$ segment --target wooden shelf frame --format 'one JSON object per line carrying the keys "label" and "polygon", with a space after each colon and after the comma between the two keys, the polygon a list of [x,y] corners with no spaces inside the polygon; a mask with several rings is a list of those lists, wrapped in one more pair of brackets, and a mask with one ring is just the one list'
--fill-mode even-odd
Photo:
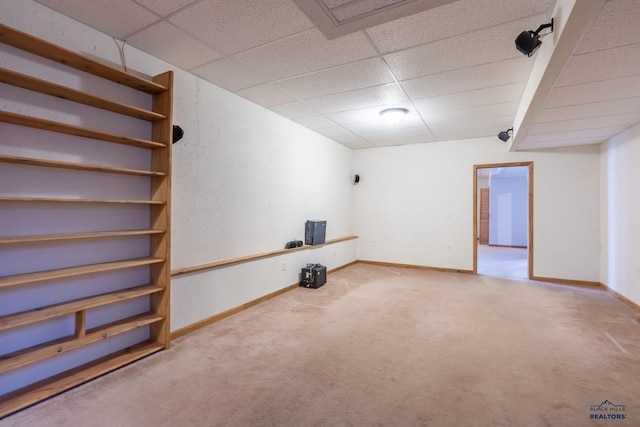
{"label": "wooden shelf frame", "polygon": [[37,235],[0,238],[0,245],[23,244],[29,243],[56,242],[66,240],[95,239],[149,235],[165,233],[165,230],[146,229],[148,230],[131,230],[105,231],[78,233]]}
{"label": "wooden shelf frame", "polygon": [[[8,372],[31,365],[85,346],[97,342],[122,334],[143,326],[162,321],[163,317],[153,313],[148,313],[134,316],[111,323],[87,330],[83,328],[78,328],[74,335],[20,350],[0,357],[0,371],[4,372]],[[85,312],[77,312],[84,316]]]}
{"label": "wooden shelf frame", "polygon": [[[150,140],[87,128],[8,111],[0,110],[0,122],[78,137],[89,138],[104,143],[120,144],[149,150],[151,158],[150,170],[143,170],[0,154],[0,162],[21,165],[143,177],[150,182],[149,200],[52,197],[31,197],[21,194],[15,196],[0,196],[0,202],[33,204],[46,211],[55,208],[47,203],[76,205],[96,204],[103,215],[108,215],[110,205],[133,205],[148,206],[148,228],[127,230],[127,223],[120,223],[121,229],[67,233],[28,235],[25,228],[22,235],[0,237],[0,246],[4,250],[17,250],[10,245],[39,244],[57,245],[62,241],[73,247],[75,241],[148,235],[149,245],[148,256],[37,272],[36,262],[31,273],[0,277],[0,288],[12,288],[27,293],[29,284],[40,283],[46,291],[49,281],[62,281],[76,277],[94,274],[98,280],[110,280],[108,275],[102,273],[147,266],[149,273],[148,284],[83,298],[72,297],[62,302],[0,317],[0,332],[23,328],[64,316],[75,318],[73,334],[62,338],[44,339],[27,348],[21,348],[9,354],[0,354],[0,375],[10,371],[26,369],[43,361],[142,327],[149,328],[148,340],[104,356],[96,354],[96,358],[66,371],[0,396],[0,418],[170,346],[170,233],[171,159],[173,104],[173,73],[169,71],[149,79],[123,71],[4,25],[0,23],[0,42],[69,67],[125,86],[144,93],[151,98],[151,110],[118,102],[12,70],[0,68],[0,82],[84,105],[104,111],[107,124],[112,112],[147,122],[151,125]],[[148,298],[150,311],[140,314],[128,313],[107,324],[87,329],[88,310],[136,298]]]}
{"label": "wooden shelf frame", "polygon": [[0,121],[2,122],[60,133],[94,139],[143,148],[164,148],[166,144],[154,141],[145,140],[140,138],[130,137],[113,134],[82,127],[25,115],[4,111],[0,111]]}
{"label": "wooden shelf frame", "polygon": [[80,299],[52,305],[45,307],[7,315],[0,317],[0,331],[6,330],[48,320],[67,315],[139,297],[163,291],[162,288],[150,285],[145,285],[136,287]]}
{"label": "wooden shelf frame", "polygon": [[319,245],[302,245],[304,246],[288,249],[280,249],[254,254],[234,258],[224,259],[208,263],[178,269],[171,271],[172,277],[218,268],[256,260],[304,250],[316,249],[324,246],[338,243],[359,238],[355,235],[350,235],[342,237],[328,240],[324,243]]}
{"label": "wooden shelf frame", "polygon": [[14,86],[52,96],[113,112],[148,121],[157,121],[167,118],[162,114],[140,108],[98,97],[70,88],[6,69],[0,67],[0,83],[6,83]]}
{"label": "wooden shelf frame", "polygon": [[167,174],[163,172],[111,167],[88,164],[83,164],[51,160],[30,158],[0,154],[0,163],[6,163],[54,168],[89,171],[115,174],[119,174],[141,176],[164,176]]}
{"label": "wooden shelf frame", "polygon": [[164,258],[148,257],[132,259],[120,261],[109,262],[65,268],[22,274],[0,277],[0,288],[11,287],[28,284],[61,279],[85,275],[137,267],[150,265],[164,262]]}
{"label": "wooden shelf frame", "polygon": [[98,204],[127,204],[150,205],[164,205],[166,202],[155,200],[118,200],[96,199],[85,199],[63,198],[28,197],[0,197],[0,201],[7,202],[30,202],[53,203],[75,203]]}

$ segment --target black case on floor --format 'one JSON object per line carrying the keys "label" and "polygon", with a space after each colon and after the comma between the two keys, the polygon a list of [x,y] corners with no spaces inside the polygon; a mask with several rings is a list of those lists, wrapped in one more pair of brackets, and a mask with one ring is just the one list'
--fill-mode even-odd
{"label": "black case on floor", "polygon": [[302,268],[301,275],[300,286],[311,288],[318,288],[325,284],[326,280],[327,273],[326,267],[319,264],[308,264],[306,268]]}

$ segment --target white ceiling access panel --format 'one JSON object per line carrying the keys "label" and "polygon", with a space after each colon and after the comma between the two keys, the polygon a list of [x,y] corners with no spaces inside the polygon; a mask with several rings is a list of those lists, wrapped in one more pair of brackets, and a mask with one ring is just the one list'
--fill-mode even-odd
{"label": "white ceiling access panel", "polygon": [[443,5],[455,2],[457,0],[292,0],[300,9],[329,40],[337,38],[353,32],[368,28]]}

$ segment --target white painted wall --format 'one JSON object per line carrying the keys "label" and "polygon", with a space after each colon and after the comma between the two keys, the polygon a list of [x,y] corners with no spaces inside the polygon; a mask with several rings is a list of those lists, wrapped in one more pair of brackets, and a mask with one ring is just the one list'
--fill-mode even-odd
{"label": "white painted wall", "polygon": [[[345,147],[151,56],[126,46],[126,62],[130,72],[150,76],[170,70],[175,72],[174,121],[185,130],[185,138],[173,146],[172,219],[172,269],[281,248],[291,239],[303,239],[306,219],[327,219],[327,240],[352,234],[352,151]],[[331,269],[355,260],[355,241],[342,243],[176,278],[172,284],[172,310],[171,329],[175,330],[297,282],[300,268],[309,262],[319,262]],[[109,37],[29,0],[8,0],[0,2],[0,22],[78,52],[98,58],[119,67],[121,63],[116,43]],[[78,78],[64,74],[59,76],[46,65],[33,68],[33,75],[55,79],[61,83],[73,82]],[[11,154],[29,155],[17,144],[12,143]],[[45,106],[44,114],[57,117],[55,104]],[[0,145],[11,140],[2,136]],[[95,125],[112,127],[113,122]]]}
{"label": "white painted wall", "polygon": [[361,174],[361,183],[354,187],[354,225],[358,240],[358,259],[467,270],[473,269],[473,165],[525,161],[534,161],[534,276],[599,282],[600,220],[599,146],[589,146],[530,152],[511,152],[494,137],[354,151],[354,173]]}
{"label": "white painted wall", "polygon": [[609,141],[600,144],[600,199],[601,203],[600,210],[601,223],[600,234],[601,247],[600,254],[600,282],[604,284],[608,284],[608,239],[609,241],[608,235],[609,229],[608,225],[609,221],[608,212],[609,208],[608,181],[609,168],[608,170],[608,159]]}
{"label": "white painted wall", "polygon": [[635,303],[640,305],[640,243],[638,239],[640,235],[640,171],[637,164],[640,157],[640,125],[636,125],[613,138],[604,147],[602,156],[606,166],[606,172],[601,175],[605,178],[602,191],[606,199],[602,201],[603,210],[606,209],[606,215],[605,222],[607,230],[607,240],[603,246],[603,257],[607,261],[602,266],[602,281],[609,287]]}
{"label": "white painted wall", "polygon": [[[526,247],[528,243],[528,185],[526,177],[505,177],[492,175],[490,179],[490,212],[489,245],[516,246]],[[522,167],[526,176],[526,167]]]}

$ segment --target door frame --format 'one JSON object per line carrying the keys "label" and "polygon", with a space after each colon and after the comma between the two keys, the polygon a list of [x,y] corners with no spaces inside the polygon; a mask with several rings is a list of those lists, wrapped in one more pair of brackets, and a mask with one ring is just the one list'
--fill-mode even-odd
{"label": "door frame", "polygon": [[474,165],[473,168],[473,274],[477,276],[478,252],[478,186],[477,177],[478,169],[488,169],[506,167],[528,166],[528,250],[528,269],[527,276],[530,281],[533,276],[533,250],[534,246],[533,235],[534,226],[533,215],[533,193],[534,189],[533,182],[533,161],[527,161],[525,162],[518,162],[502,163]]}

